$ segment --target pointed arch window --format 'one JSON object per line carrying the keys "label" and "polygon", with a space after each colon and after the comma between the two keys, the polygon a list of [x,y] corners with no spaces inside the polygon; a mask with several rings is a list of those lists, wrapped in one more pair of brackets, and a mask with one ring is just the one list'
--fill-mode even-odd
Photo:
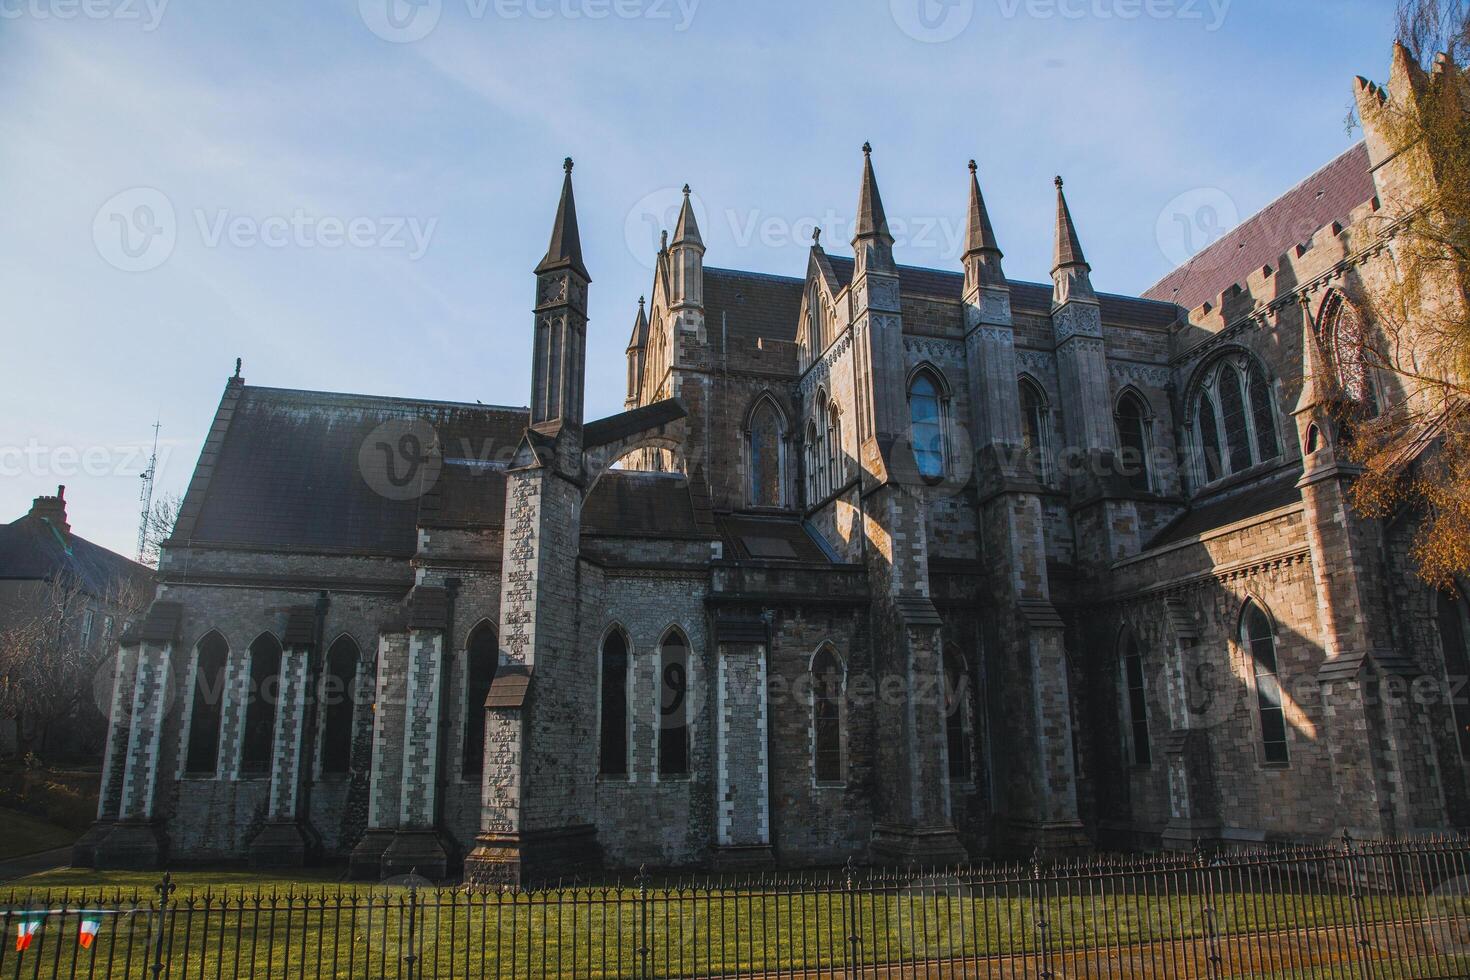
{"label": "pointed arch window", "polygon": [[908,398],[910,419],[910,436],[913,453],[919,475],[928,480],[941,480],[945,471],[943,387],[931,371],[921,370],[913,376],[909,386]]}
{"label": "pointed arch window", "polygon": [[227,642],[218,632],[212,631],[197,643],[195,654],[195,679],[192,698],[185,771],[190,774],[214,776],[218,769],[218,757],[225,684],[225,670],[229,653]]}
{"label": "pointed arch window", "polygon": [[805,471],[807,494],[807,502],[809,506],[815,505],[821,498],[817,468],[818,446],[817,425],[812,421],[807,426],[804,444]]}
{"label": "pointed arch window", "polygon": [[819,784],[840,784],[844,781],[842,753],[842,701],[845,677],[844,666],[833,648],[829,645],[821,648],[813,659],[810,668],[812,676],[812,719],[814,780]]}
{"label": "pointed arch window", "polygon": [[829,464],[830,460],[830,431],[827,426],[827,420],[829,400],[825,391],[819,390],[814,421],[815,435],[814,451],[817,472],[816,481],[818,499],[825,498],[831,491]]}
{"label": "pointed arch window", "polygon": [[1276,411],[1270,382],[1253,355],[1240,351],[1219,358],[1203,375],[1195,390],[1193,427],[1201,481],[1206,484],[1280,457],[1281,451],[1277,430]]}
{"label": "pointed arch window", "polygon": [[465,718],[462,745],[462,776],[473,777],[483,774],[486,719],[486,701],[498,667],[499,656],[498,641],[495,630],[487,621],[475,626],[467,641],[465,674],[466,680]]}
{"label": "pointed arch window", "polygon": [[350,769],[355,705],[356,685],[360,655],[359,647],[349,636],[343,636],[334,641],[328,651],[319,702],[323,715],[323,722],[320,767],[323,774],[338,775],[347,773]]}
{"label": "pointed arch window", "polygon": [[970,782],[974,780],[973,742],[974,734],[974,699],[968,661],[957,647],[950,645],[945,648],[944,657],[946,724],[946,741],[949,777],[952,781]]}
{"label": "pointed arch window", "polygon": [[1379,412],[1379,402],[1373,365],[1374,357],[1367,343],[1367,335],[1362,314],[1340,291],[1332,290],[1324,301],[1319,316],[1319,335],[1321,347],[1333,370],[1339,391],[1366,415],[1375,417]]}
{"label": "pointed arch window", "polygon": [[600,687],[599,696],[600,720],[599,773],[605,776],[626,777],[629,771],[628,704],[629,648],[626,636],[621,629],[613,628],[604,639],[600,655]]}
{"label": "pointed arch window", "polygon": [[1046,399],[1040,387],[1030,378],[1022,377],[1018,383],[1021,412],[1023,446],[1031,471],[1041,483],[1049,480],[1047,424],[1048,412]]}
{"label": "pointed arch window", "polygon": [[1122,680],[1125,698],[1129,751],[1132,763],[1141,767],[1151,765],[1151,743],[1149,733],[1144,665],[1141,650],[1134,636],[1129,632],[1123,637],[1121,654]]}
{"label": "pointed arch window", "polygon": [[1463,757],[1470,760],[1470,700],[1463,692],[1463,679],[1470,676],[1470,632],[1467,628],[1466,606],[1463,597],[1454,591],[1438,591],[1437,596],[1437,617],[1443,651],[1445,673],[1449,682],[1448,690],[1458,693],[1452,699],[1453,717],[1459,746]]}
{"label": "pointed arch window", "polygon": [[270,772],[276,715],[280,691],[280,673],[282,650],[280,644],[272,634],[266,633],[256,639],[249,648],[250,669],[240,761],[240,773],[260,775]]}
{"label": "pointed arch window", "polygon": [[785,430],[784,421],[774,403],[768,398],[762,397],[757,403],[751,414],[747,428],[747,456],[749,463],[749,476],[748,498],[751,507],[779,507],[784,505],[783,493]]}
{"label": "pointed arch window", "polygon": [[845,471],[842,441],[840,413],[835,399],[828,406],[826,423],[827,467],[831,481],[829,492],[835,491],[845,483]]}
{"label": "pointed arch window", "polygon": [[1241,619],[1241,644],[1250,656],[1255,687],[1262,760],[1270,764],[1286,764],[1289,760],[1287,738],[1274,627],[1270,618],[1262,608],[1253,601],[1246,606]]}
{"label": "pointed arch window", "polygon": [[666,634],[660,646],[658,769],[660,776],[676,776],[689,774],[690,688],[690,647],[682,632],[674,628]]}
{"label": "pointed arch window", "polygon": [[1130,489],[1138,493],[1148,493],[1151,488],[1149,465],[1150,440],[1149,436],[1150,414],[1146,405],[1138,395],[1127,391],[1118,401],[1115,417],[1121,453],[1121,464]]}

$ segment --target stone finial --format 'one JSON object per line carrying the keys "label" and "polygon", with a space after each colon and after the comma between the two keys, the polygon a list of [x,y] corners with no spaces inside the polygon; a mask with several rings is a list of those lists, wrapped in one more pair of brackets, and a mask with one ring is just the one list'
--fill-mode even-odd
{"label": "stone finial", "polygon": [[1064,187],[1064,180],[1060,175],[1056,175],[1054,179],[1054,184],[1057,189],[1060,190]]}
{"label": "stone finial", "polygon": [[968,161],[968,168],[969,172],[973,175],[977,174],[978,167],[976,161],[972,159]]}
{"label": "stone finial", "polygon": [[685,183],[682,188],[682,192],[683,196],[687,198],[691,195],[691,188],[689,184]]}
{"label": "stone finial", "polygon": [[565,173],[570,175],[574,166],[573,158],[569,157],[564,158],[563,168]]}
{"label": "stone finial", "polygon": [[862,147],[862,151],[865,156],[871,156],[872,152],[872,146],[870,142],[865,141]]}
{"label": "stone finial", "polygon": [[822,229],[818,226],[813,226],[812,243],[814,247],[819,247],[822,233]]}
{"label": "stone finial", "polygon": [[645,307],[646,297],[644,296],[640,296],[638,301],[640,308]]}
{"label": "stone finial", "polygon": [[237,380],[241,379],[242,365],[242,358],[238,357],[235,360],[235,366],[233,378]]}

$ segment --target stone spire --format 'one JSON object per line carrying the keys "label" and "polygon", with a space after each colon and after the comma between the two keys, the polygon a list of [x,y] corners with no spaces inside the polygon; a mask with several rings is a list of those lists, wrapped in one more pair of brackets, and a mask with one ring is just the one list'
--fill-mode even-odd
{"label": "stone spire", "polygon": [[627,349],[630,352],[642,349],[646,347],[649,326],[649,322],[646,312],[646,297],[640,296],[638,303],[638,310]]}
{"label": "stone spire", "polygon": [[871,144],[863,143],[864,168],[854,236],[852,243],[858,268],[889,272],[895,271],[892,255],[893,238],[890,232],[871,159],[872,149]]}
{"label": "stone spire", "polygon": [[964,261],[966,276],[966,292],[980,285],[995,286],[1005,286],[1006,282],[1001,262],[1003,258],[978,181],[976,161],[969,161],[970,189],[968,224]]}
{"label": "stone spire", "polygon": [[1053,276],[1054,286],[1053,306],[1059,307],[1073,299],[1096,300],[1090,280],[1090,267],[1085,258],[1071,213],[1063,190],[1064,184],[1062,177],[1056,176],[1055,181],[1057,192],[1057,206]]}
{"label": "stone spire", "polygon": [[675,246],[687,244],[703,246],[702,239],[691,202],[691,187],[686,183],[682,189],[683,197],[682,207],[677,222],[673,240]]}
{"label": "stone spire", "polygon": [[537,275],[563,268],[571,268],[590,283],[590,277],[583,262],[572,181],[573,160],[567,157],[564,163],[564,183],[547,253],[535,270]]}
{"label": "stone spire", "polygon": [[584,388],[587,290],[590,279],[582,260],[571,178],[572,161],[569,157],[564,164],[565,176],[548,252],[535,271],[537,282],[531,401],[531,423],[549,433],[567,427],[581,430]]}
{"label": "stone spire", "polygon": [[1307,302],[1302,303],[1302,344],[1303,386],[1292,414],[1301,415],[1335,400],[1335,377],[1329,369],[1318,338],[1314,320]]}

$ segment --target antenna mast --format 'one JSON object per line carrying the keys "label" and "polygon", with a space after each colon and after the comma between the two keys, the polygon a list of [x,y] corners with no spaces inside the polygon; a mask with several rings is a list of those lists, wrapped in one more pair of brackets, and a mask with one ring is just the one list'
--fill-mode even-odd
{"label": "antenna mast", "polygon": [[146,469],[141,475],[140,499],[141,507],[137,546],[138,552],[138,559],[141,563],[145,559],[146,554],[156,471],[158,438],[162,420],[156,420],[154,427],[154,438],[152,452]]}

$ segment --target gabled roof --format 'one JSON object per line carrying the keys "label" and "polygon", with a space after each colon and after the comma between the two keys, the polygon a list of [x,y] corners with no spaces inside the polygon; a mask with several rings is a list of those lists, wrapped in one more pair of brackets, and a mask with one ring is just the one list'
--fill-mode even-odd
{"label": "gabled roof", "polygon": [[82,589],[93,596],[104,596],[122,580],[142,581],[151,576],[152,570],[75,534],[62,531],[47,520],[29,514],[0,528],[0,579],[48,581],[59,575],[73,575]]}
{"label": "gabled roof", "polygon": [[587,498],[582,513],[582,532],[592,535],[644,538],[707,538],[711,536],[707,530],[701,527],[688,478],[680,474],[612,469],[603,475]]}
{"label": "gabled roof", "polygon": [[[286,550],[324,550],[399,556],[414,554],[419,519],[499,525],[503,520],[503,486],[503,464],[513,452],[527,425],[528,410],[484,405],[243,386],[216,451],[202,454],[198,470],[207,474],[196,520],[175,532],[181,543],[209,543]],[[437,437],[442,466],[422,497],[374,487],[390,459],[403,476],[410,464],[396,453],[428,448],[398,442],[404,435]]]}
{"label": "gabled roof", "polygon": [[1143,294],[1147,298],[1175,303],[1189,311],[1196,308],[1268,265],[1273,265],[1294,246],[1305,243],[1315,231],[1337,220],[1345,223],[1353,209],[1371,200],[1376,194],[1366,143],[1359,143],[1315,173],[1170,273]]}

